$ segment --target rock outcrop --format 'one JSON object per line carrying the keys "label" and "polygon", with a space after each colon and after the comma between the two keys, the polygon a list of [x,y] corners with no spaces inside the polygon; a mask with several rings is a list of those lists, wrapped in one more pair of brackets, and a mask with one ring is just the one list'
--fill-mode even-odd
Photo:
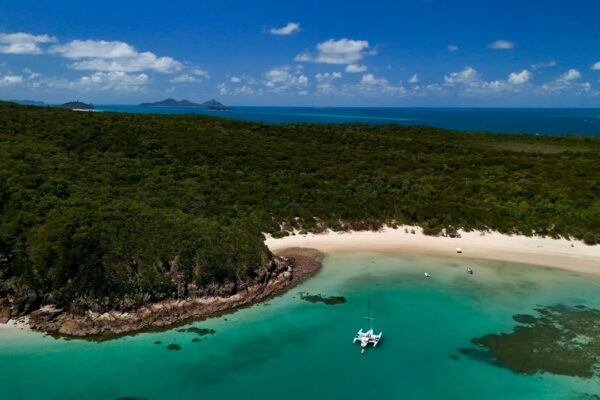
{"label": "rock outcrop", "polygon": [[165,328],[191,320],[209,317],[247,306],[279,294],[301,282],[319,269],[321,260],[320,252],[308,249],[291,249],[258,270],[256,276],[251,280],[220,285],[213,285],[197,288],[190,284],[186,298],[172,298],[159,302],[146,304],[131,311],[116,311],[102,312],[91,309],[80,311],[59,308],[51,304],[35,307],[34,299],[25,299],[26,309],[21,309],[7,299],[0,299],[0,322],[15,316],[27,315],[30,327],[35,330],[42,331],[61,336],[108,338],[146,330]]}

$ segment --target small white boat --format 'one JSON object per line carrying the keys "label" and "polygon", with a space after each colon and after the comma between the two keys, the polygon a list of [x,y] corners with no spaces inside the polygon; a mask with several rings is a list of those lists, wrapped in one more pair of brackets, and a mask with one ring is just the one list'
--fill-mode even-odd
{"label": "small white boat", "polygon": [[456,252],[460,254],[461,253],[463,252],[462,249],[457,247],[456,250]]}
{"label": "small white boat", "polygon": [[373,329],[371,326],[371,319],[372,321],[371,312],[371,303],[369,297],[369,312],[368,317],[364,317],[369,320],[369,327],[367,331],[362,331],[362,327],[354,337],[353,343],[359,341],[363,352],[365,348],[367,348],[369,344],[373,344],[373,347],[376,347],[380,340],[382,336],[382,332],[375,334]]}
{"label": "small white boat", "polygon": [[466,272],[467,274],[472,275],[474,274],[474,272],[472,268],[471,267],[467,267]]}
{"label": "small white boat", "polygon": [[426,278],[430,278],[432,276],[427,272],[425,272],[424,275]]}

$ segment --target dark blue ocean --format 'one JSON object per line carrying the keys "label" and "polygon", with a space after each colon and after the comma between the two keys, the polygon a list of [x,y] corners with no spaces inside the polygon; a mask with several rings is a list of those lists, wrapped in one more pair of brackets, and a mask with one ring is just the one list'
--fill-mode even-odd
{"label": "dark blue ocean", "polygon": [[183,114],[200,114],[251,121],[280,124],[305,122],[310,123],[349,123],[423,125],[457,130],[508,133],[522,133],[546,135],[555,135],[574,134],[594,136],[600,136],[600,109],[539,109],[507,108],[344,108],[340,107],[328,108],[298,107],[233,107],[226,111],[214,111],[191,108],[150,108],[126,105],[96,105],[97,110],[138,113]]}

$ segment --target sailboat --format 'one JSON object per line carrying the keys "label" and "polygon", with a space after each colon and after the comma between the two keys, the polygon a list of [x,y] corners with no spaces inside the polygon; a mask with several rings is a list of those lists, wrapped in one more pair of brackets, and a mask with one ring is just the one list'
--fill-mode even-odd
{"label": "sailboat", "polygon": [[363,352],[366,347],[370,344],[373,344],[373,347],[377,346],[382,336],[382,332],[375,334],[371,324],[372,319],[371,314],[371,301],[369,296],[368,318],[367,316],[369,326],[367,331],[363,333],[362,327],[354,337],[353,343],[359,341]]}

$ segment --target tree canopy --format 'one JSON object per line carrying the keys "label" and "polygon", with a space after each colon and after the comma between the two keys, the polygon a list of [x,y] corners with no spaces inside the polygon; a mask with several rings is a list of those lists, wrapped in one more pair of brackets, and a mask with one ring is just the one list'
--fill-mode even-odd
{"label": "tree canopy", "polygon": [[600,240],[600,140],[587,137],[544,137],[456,132],[419,126],[322,125],[314,124],[272,125],[192,115],[140,115],[103,112],[81,112],[45,107],[31,107],[0,103],[0,281],[26,285],[58,302],[72,302],[82,298],[102,299],[108,306],[126,297],[141,300],[166,297],[174,291],[173,273],[188,283],[199,285],[244,279],[272,256],[264,244],[263,232],[282,236],[296,229],[307,231],[354,229],[376,229],[384,224],[417,224],[434,234],[443,229],[491,229],[506,233],[535,234],[580,238],[592,245]]}

